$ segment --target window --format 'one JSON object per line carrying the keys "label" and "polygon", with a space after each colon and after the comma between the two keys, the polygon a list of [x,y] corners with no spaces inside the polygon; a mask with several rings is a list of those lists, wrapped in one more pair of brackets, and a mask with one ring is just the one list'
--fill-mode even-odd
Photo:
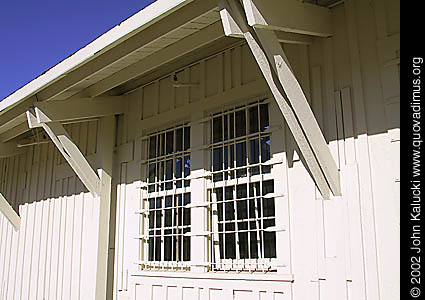
{"label": "window", "polygon": [[[278,123],[274,120],[275,127],[270,127],[270,104],[266,101],[258,101],[246,105],[219,112],[206,118],[197,119],[189,124],[180,125],[148,135],[143,139],[144,147],[143,165],[144,173],[140,211],[141,218],[140,239],[141,248],[139,264],[143,270],[162,270],[189,271],[194,269],[208,271],[282,272],[283,268],[282,258],[278,254],[283,252],[286,237],[284,220],[275,212],[285,211],[282,193],[283,189],[277,178],[283,177],[283,165],[279,163],[281,144],[276,142],[272,145],[272,137],[284,137]],[[191,158],[197,157],[197,162],[191,162]]]}
{"label": "window", "polygon": [[150,135],[147,139],[146,181],[147,186],[143,204],[145,216],[145,227],[147,231],[144,240],[144,259],[143,264],[146,269],[154,269],[175,268],[184,269],[189,267],[184,263],[190,260],[190,236],[184,235],[190,232],[191,222],[191,212],[187,205],[191,203],[190,181],[189,177],[190,173],[190,126],[183,125]]}
{"label": "window", "polygon": [[211,225],[213,236],[211,262],[214,270],[229,270],[268,271],[273,270],[273,263],[276,257],[276,249],[274,179],[271,175],[271,134],[269,118],[269,104],[260,101],[249,105],[213,115],[212,119],[211,154],[211,164],[212,176],[209,191],[210,199],[212,203],[211,215]]}

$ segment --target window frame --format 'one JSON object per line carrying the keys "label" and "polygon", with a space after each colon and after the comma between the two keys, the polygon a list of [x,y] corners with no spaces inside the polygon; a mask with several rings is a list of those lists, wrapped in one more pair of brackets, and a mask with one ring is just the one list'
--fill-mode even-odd
{"label": "window frame", "polygon": [[[147,211],[144,205],[139,204],[140,210],[136,212],[141,215],[139,226],[139,261],[135,262],[139,265],[139,271],[147,271],[220,272],[224,271],[273,273],[282,274],[288,273],[289,269],[288,263],[290,250],[289,229],[289,214],[287,198],[283,196],[287,191],[286,157],[285,138],[283,126],[284,122],[276,103],[268,97],[252,97],[247,100],[230,103],[214,110],[205,110],[196,112],[189,122],[172,122],[179,125],[156,128],[150,132],[145,132],[141,138],[141,150],[142,178],[140,199],[143,204],[146,198],[148,182],[144,182],[147,176],[148,146],[149,136],[180,126],[190,126],[190,146],[188,150],[190,158],[202,156],[197,168],[193,169],[195,161],[191,162],[191,168],[189,174],[190,184],[187,189],[201,195],[199,199],[192,194],[190,207],[191,213],[191,231],[187,235],[191,240],[191,256],[189,261],[180,262],[170,261],[150,261],[146,260],[148,253],[148,244],[146,240],[146,233],[149,228],[149,219],[146,215]],[[210,212],[217,209],[210,193],[211,188],[220,186],[220,182],[213,182],[211,147],[212,129],[212,115],[237,108],[246,108],[255,102],[268,103],[269,127],[265,132],[273,141],[270,146],[270,160],[257,164],[271,166],[271,173],[254,175],[262,177],[264,181],[274,179],[275,201],[276,239],[276,251],[277,257],[266,261],[260,261],[264,268],[253,267],[249,268],[245,267],[243,259],[237,262],[226,261],[225,268],[218,269],[213,266],[215,235],[214,224],[219,225],[214,220],[214,215]],[[243,183],[246,178],[238,178],[234,181],[238,184]],[[276,185],[276,178],[281,178],[282,182]],[[202,173],[199,167],[200,161],[203,166]],[[168,195],[166,190],[163,195]],[[200,250],[199,245],[204,245]]]}
{"label": "window frame", "polygon": [[[189,193],[189,199],[191,198],[190,173],[190,166],[188,174],[185,174],[185,167],[186,157],[189,157],[189,165],[191,157],[191,150],[190,146],[191,140],[191,124],[187,122],[182,122],[172,126],[146,134],[142,139],[144,143],[144,159],[142,162],[142,176],[143,186],[139,213],[141,218],[140,229],[141,235],[139,237],[141,246],[139,256],[142,259],[137,262],[143,271],[173,270],[186,271],[190,270],[190,255],[191,251],[190,246],[190,241],[191,237],[183,234],[190,231],[192,225],[191,218],[191,211],[190,207],[185,207],[185,195]],[[153,238],[157,237],[155,231],[160,231],[161,253],[161,257],[158,261],[155,256],[155,250],[153,250],[154,260],[150,259],[150,231],[154,232]],[[164,233],[169,230],[172,230],[171,241],[171,260],[165,260],[165,238],[169,236]],[[174,260],[174,244],[173,237],[181,238],[181,249],[180,253],[181,259]],[[167,154],[167,133],[173,132],[173,151]],[[172,179],[167,179],[165,164],[168,160],[172,160]],[[156,137],[156,147],[155,152],[157,156],[151,157],[150,152],[150,142],[152,137]],[[177,151],[177,132],[178,129],[182,129],[182,145],[181,150]],[[184,261],[184,240],[189,240],[189,259]],[[166,211],[171,209],[172,226],[165,226]],[[181,177],[176,177],[176,159],[181,158]],[[150,208],[150,201],[152,198],[156,204],[158,198],[162,199],[160,208]],[[150,164],[156,164],[154,183],[150,179]],[[159,228],[157,227],[156,220],[156,212],[160,212],[161,219]],[[187,211],[189,212],[189,225],[184,225],[184,216]],[[181,219],[181,225],[175,221],[175,211]],[[166,207],[167,197],[171,197],[171,207]],[[151,212],[155,217],[152,228],[150,222]],[[181,206],[176,201],[176,196],[181,196]],[[185,147],[185,137],[188,133],[188,145]],[[164,153],[160,153],[159,148],[164,147]],[[181,231],[181,233],[173,234],[173,230]],[[167,188],[167,183],[171,183],[172,188]],[[181,182],[181,186],[176,188],[177,182]],[[158,174],[164,178],[158,181]],[[163,171],[157,167],[162,164]],[[154,190],[152,191],[150,186],[154,186]],[[164,139],[160,140],[162,135],[164,135]],[[165,146],[161,146],[164,140]],[[180,211],[183,213],[180,217]],[[190,205],[190,201],[186,204]]]}
{"label": "window frame", "polygon": [[[272,136],[275,131],[282,130],[280,126],[271,126],[278,120],[271,120],[276,117],[271,113],[271,101],[267,98],[262,98],[257,100],[246,101],[242,104],[237,105],[210,112],[210,126],[208,150],[210,159],[206,167],[210,172],[207,182],[206,192],[208,193],[208,201],[210,202],[209,227],[211,231],[210,256],[209,261],[211,271],[236,271],[263,272],[276,271],[280,269],[284,266],[281,262],[283,257],[278,251],[278,238],[282,238],[280,232],[284,230],[277,225],[283,222],[277,222],[281,217],[277,212],[276,201],[281,201],[284,194],[274,193],[275,215],[275,244],[276,258],[239,258],[240,254],[238,242],[238,233],[237,202],[244,199],[237,199],[236,194],[236,186],[246,183],[248,191],[250,183],[262,183],[269,180],[274,180],[274,186],[276,186],[276,175],[282,172],[273,166],[282,162],[274,160],[274,154],[272,146]],[[233,187],[235,216],[234,220],[235,228],[236,250],[236,259],[220,258],[218,207],[216,196],[213,191],[217,188],[224,188]],[[233,178],[223,176],[222,181],[215,181],[214,176],[218,173],[226,173],[221,170],[214,170],[214,164],[213,149],[220,144],[224,146],[231,144],[235,145],[240,141],[246,141],[246,164],[238,168],[236,164],[236,156],[233,158],[235,163],[232,168],[226,169],[231,171],[241,169],[246,169],[246,176],[238,178],[236,172]],[[234,113],[241,110],[245,110],[245,135],[236,138],[236,131],[233,139],[229,133],[228,140],[224,140],[224,133],[222,141],[214,141],[214,118],[218,116],[225,117],[223,116],[230,112]],[[261,161],[261,153],[258,163],[250,164],[249,159],[250,141],[254,138],[260,138],[266,136],[270,138],[270,155],[267,161]],[[260,116],[260,104],[267,104],[268,122],[268,128],[262,131],[259,124],[258,132],[250,133],[249,115],[251,107],[258,106],[258,119]],[[270,168],[270,172],[251,175],[250,169],[254,167],[262,168],[266,166]],[[264,195],[255,197],[259,199],[265,198]],[[236,115],[233,120],[236,123]],[[260,118],[257,122],[260,124]],[[227,250],[223,249],[223,253]]]}

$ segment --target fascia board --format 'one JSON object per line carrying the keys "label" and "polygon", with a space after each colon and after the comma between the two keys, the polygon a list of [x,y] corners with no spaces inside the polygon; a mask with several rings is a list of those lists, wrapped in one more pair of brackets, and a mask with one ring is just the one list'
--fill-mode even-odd
{"label": "fascia board", "polygon": [[69,72],[81,66],[97,56],[103,53],[109,49],[126,40],[135,34],[164,18],[178,9],[195,0],[158,0],[129,18],[113,28],[50,69],[10,95],[0,101],[0,115],[13,107],[20,102],[23,101],[63,77]]}

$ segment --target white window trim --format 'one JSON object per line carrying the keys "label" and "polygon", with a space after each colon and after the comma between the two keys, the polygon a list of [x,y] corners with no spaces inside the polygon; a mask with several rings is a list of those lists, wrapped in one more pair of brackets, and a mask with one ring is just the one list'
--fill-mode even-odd
{"label": "white window trim", "polygon": [[[219,230],[210,226],[215,223],[218,227],[218,222],[212,222],[210,212],[216,205],[208,194],[210,189],[225,185],[221,182],[215,182],[211,180],[214,173],[210,170],[211,164],[210,158],[205,154],[212,151],[211,143],[207,142],[211,134],[212,114],[222,112],[237,107],[246,107],[257,100],[261,100],[265,97],[247,100],[242,103],[230,105],[215,111],[198,112],[192,115],[190,122],[180,122],[175,124],[190,126],[191,138],[190,147],[187,151],[191,157],[191,170],[188,178],[191,182],[190,190],[192,194],[190,207],[191,211],[191,251],[190,261],[175,262],[157,261],[148,261],[148,245],[145,234],[149,229],[149,220],[146,209],[142,205],[137,213],[141,215],[140,231],[141,235],[137,237],[140,241],[139,260],[134,263],[140,266],[139,272],[154,273],[160,271],[209,272],[213,271],[211,258],[213,254],[211,251],[214,244],[213,239],[219,235],[213,233]],[[277,258],[272,261],[265,259],[259,263],[270,266],[273,272],[269,272],[269,277],[273,274],[289,274],[289,225],[287,204],[288,200],[284,193],[287,189],[287,182],[276,185],[276,180],[287,180],[285,156],[282,150],[276,151],[276,139],[285,139],[283,131],[282,121],[279,114],[274,113],[276,103],[267,99],[263,102],[269,104],[269,116],[270,128],[263,133],[271,136],[271,158],[266,162],[248,166],[251,167],[264,165],[271,166],[271,174],[253,175],[251,180],[257,182],[260,175],[264,180],[275,179],[275,192],[276,248]],[[243,259],[237,262],[223,260],[225,267],[222,271],[250,272],[254,274],[267,272],[267,268],[252,270],[246,267],[250,262]],[[151,133],[145,134],[140,138],[144,154],[141,158],[143,179],[147,174],[147,155],[150,135],[161,132],[167,129],[161,129]],[[196,170],[192,169],[194,161],[193,153],[202,153],[204,157],[201,162],[205,168]],[[226,185],[236,185],[250,182],[248,177],[230,180]],[[147,199],[147,183],[143,182],[140,186],[142,203],[143,199]],[[168,191],[163,191],[151,195],[160,197],[169,195]],[[187,189],[183,188],[182,193]],[[220,269],[217,274],[221,273]]]}

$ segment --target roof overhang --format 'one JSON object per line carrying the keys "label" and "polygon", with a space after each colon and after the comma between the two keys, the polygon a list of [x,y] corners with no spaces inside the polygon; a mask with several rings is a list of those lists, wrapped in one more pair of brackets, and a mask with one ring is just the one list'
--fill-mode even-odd
{"label": "roof overhang", "polygon": [[[201,58],[232,44],[240,41],[225,35],[222,27],[217,0],[158,0],[121,23],[4,99],[0,103],[0,144],[22,135],[29,130],[25,112],[37,102],[123,95],[149,82],[174,71]],[[310,44],[314,40],[311,35],[281,31],[277,32],[279,41],[287,43]]]}

